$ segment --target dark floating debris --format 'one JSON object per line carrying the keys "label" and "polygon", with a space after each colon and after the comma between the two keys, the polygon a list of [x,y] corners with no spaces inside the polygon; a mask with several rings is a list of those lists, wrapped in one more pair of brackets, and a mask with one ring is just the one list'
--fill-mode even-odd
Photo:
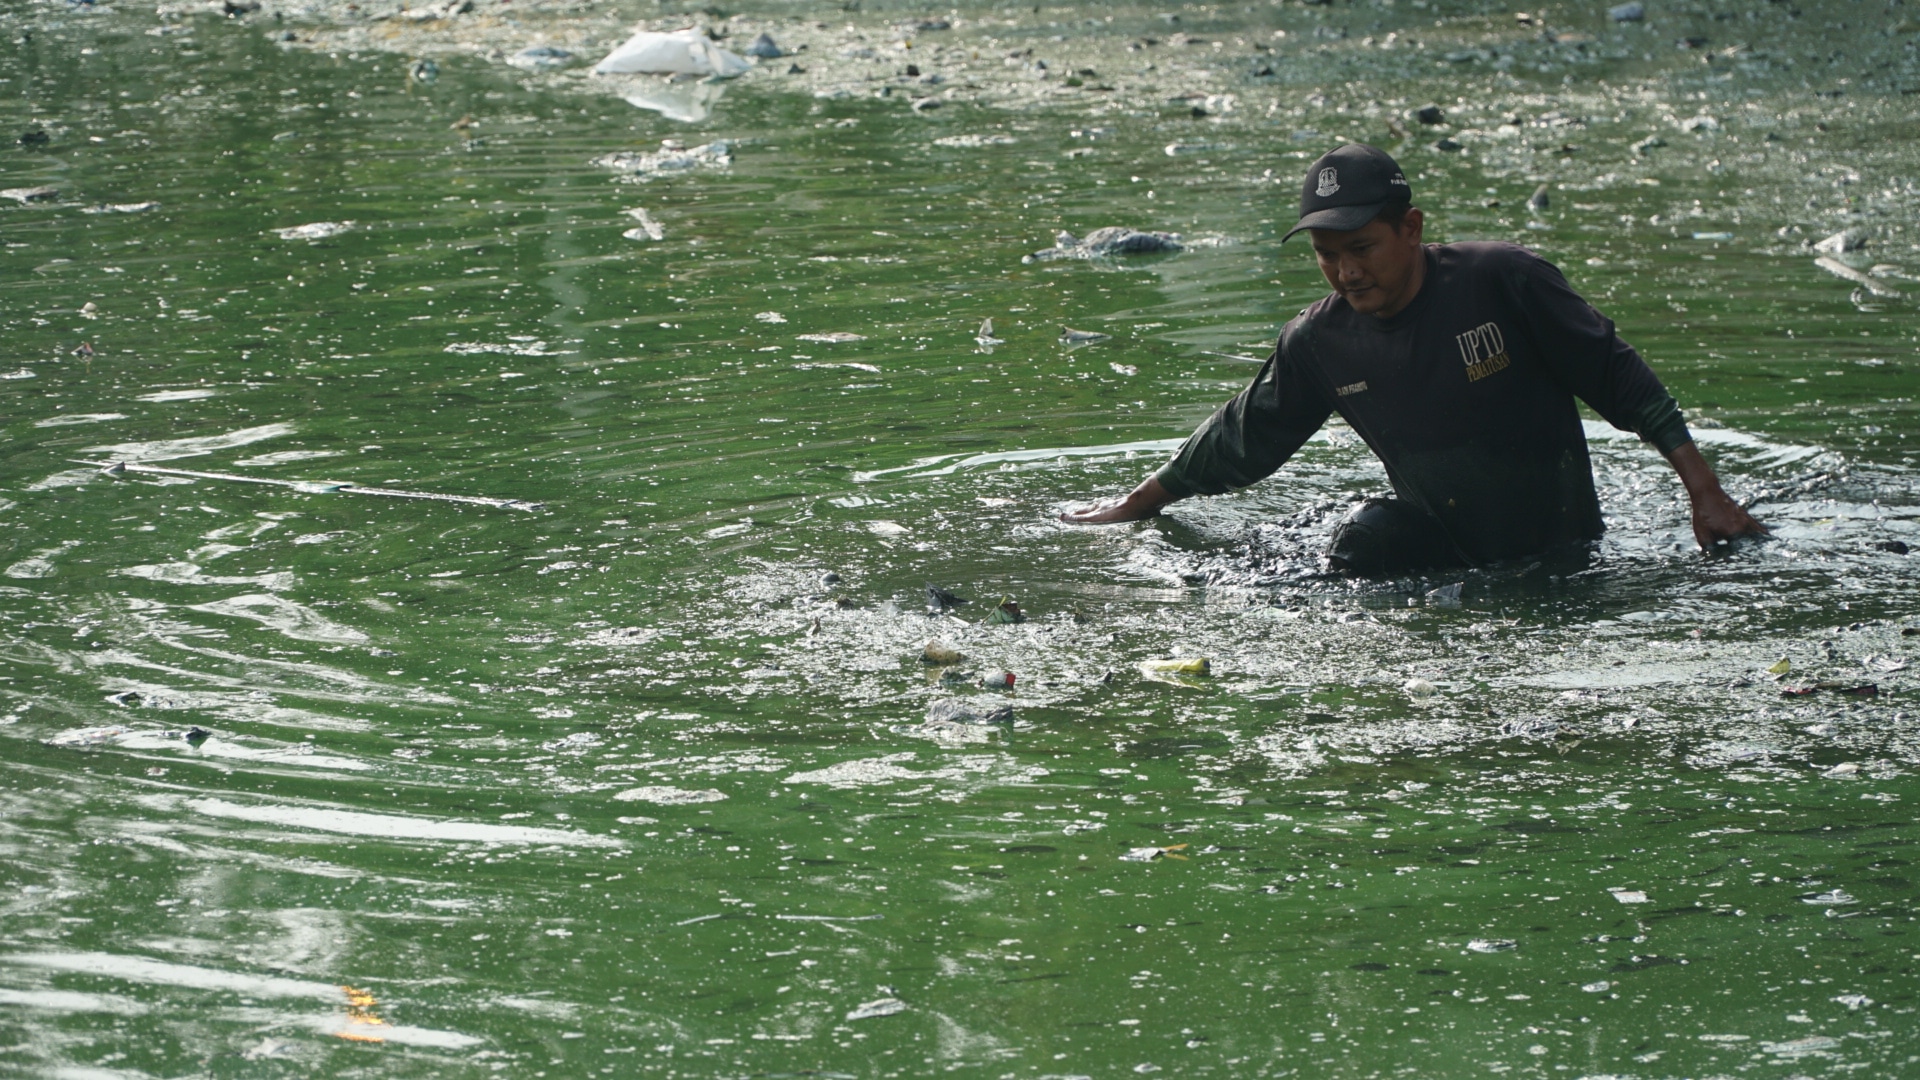
{"label": "dark floating debris", "polygon": [[939,614],[971,602],[931,583],[925,585],[928,613]]}
{"label": "dark floating debris", "polygon": [[986,702],[979,702],[963,698],[942,698],[932,703],[927,710],[927,721],[933,723],[984,724],[1012,724],[1016,718],[1011,706]]}
{"label": "dark floating debris", "polygon": [[1450,138],[1443,138],[1434,144],[1434,148],[1442,152],[1456,152],[1465,148],[1462,144]]}
{"label": "dark floating debris", "polygon": [[45,146],[50,142],[50,137],[44,129],[34,129],[22,133],[17,140],[18,144],[24,147]]}
{"label": "dark floating debris", "polygon": [[567,50],[549,46],[533,46],[521,50],[508,57],[506,62],[513,67],[534,71],[543,71],[564,66],[574,58],[574,54]]}
{"label": "dark floating debris", "polygon": [[1543,211],[1549,209],[1551,201],[1549,185],[1541,183],[1527,201],[1528,208],[1535,211]]}
{"label": "dark floating debris", "polygon": [[1427,125],[1439,125],[1445,122],[1444,111],[1437,104],[1430,104],[1417,110],[1414,116],[1419,123]]}
{"label": "dark floating debris", "polygon": [[1072,345],[1093,343],[1110,339],[1111,335],[1098,332],[1086,331],[1063,327],[1060,337],[1061,342]]}
{"label": "dark floating debris", "polygon": [[775,59],[786,55],[769,34],[761,33],[745,48],[745,55],[761,59]]}
{"label": "dark floating debris", "polygon": [[1784,697],[1795,697],[1810,696],[1821,691],[1857,697],[1877,697],[1879,692],[1876,684],[1857,684],[1835,681],[1822,681],[1811,685],[1783,687],[1780,695]]}
{"label": "dark floating debris", "polygon": [[1910,546],[1903,541],[1895,540],[1876,541],[1872,546],[1875,550],[1904,556],[1910,552]]}
{"label": "dark floating debris", "polygon": [[1186,249],[1179,234],[1136,230],[1129,227],[1109,226],[1093,230],[1083,240],[1064,230],[1056,234],[1054,247],[1042,250],[1023,258],[1023,263],[1066,258],[1101,258],[1127,254],[1160,253],[1177,252]]}

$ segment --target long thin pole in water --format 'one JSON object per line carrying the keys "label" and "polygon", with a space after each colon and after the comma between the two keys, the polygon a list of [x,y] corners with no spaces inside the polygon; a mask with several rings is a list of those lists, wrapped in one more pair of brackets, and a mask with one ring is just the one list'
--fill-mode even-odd
{"label": "long thin pole in water", "polygon": [[329,481],[302,481],[172,468],[125,461],[101,462],[75,459],[75,463],[97,467],[107,475],[118,476],[128,473],[138,473],[254,484],[279,487],[310,493],[344,493],[477,505],[525,511],[537,511],[543,509],[544,503],[509,499],[421,492]]}

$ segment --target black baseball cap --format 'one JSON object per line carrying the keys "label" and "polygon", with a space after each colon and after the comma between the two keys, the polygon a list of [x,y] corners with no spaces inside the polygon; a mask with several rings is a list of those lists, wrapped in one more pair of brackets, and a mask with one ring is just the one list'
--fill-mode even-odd
{"label": "black baseball cap", "polygon": [[1363,228],[1383,209],[1396,204],[1411,204],[1411,189],[1399,165],[1385,151],[1362,144],[1346,144],[1322,156],[1311,165],[1302,184],[1299,221],[1282,240],[1309,228],[1348,231]]}

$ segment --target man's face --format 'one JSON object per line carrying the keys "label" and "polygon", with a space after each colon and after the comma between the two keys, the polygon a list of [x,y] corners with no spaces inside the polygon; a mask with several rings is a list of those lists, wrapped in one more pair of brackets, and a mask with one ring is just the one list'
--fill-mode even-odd
{"label": "man's face", "polygon": [[1415,297],[1423,277],[1424,263],[1421,247],[1423,217],[1419,208],[1410,208],[1397,229],[1377,219],[1356,231],[1308,230],[1319,267],[1331,287],[1357,312],[1385,317],[1398,313]]}

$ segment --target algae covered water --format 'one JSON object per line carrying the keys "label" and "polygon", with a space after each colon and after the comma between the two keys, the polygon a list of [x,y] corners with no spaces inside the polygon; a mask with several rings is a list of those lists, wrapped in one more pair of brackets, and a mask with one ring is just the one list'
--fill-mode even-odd
{"label": "algae covered water", "polygon": [[[0,151],[6,453],[0,468],[0,1063],[29,1076],[1564,1076],[1900,1075],[1915,1068],[1915,632],[1914,279],[1913,24],[1870,4],[1656,4],[1620,23],[1599,7],[1522,12],[1419,0],[1315,6],[753,7],[741,14],[641,5],[210,9],[60,1],[0,12],[0,116],[17,144]],[[1319,576],[1326,527],[1386,479],[1351,431],[1331,426],[1273,481],[1132,527],[1066,528],[1060,509],[1132,485],[1249,376],[1278,326],[1325,290],[1301,245],[1279,246],[1306,162],[1347,137],[1397,154],[1439,239],[1517,239],[1549,255],[1664,375],[1725,482],[1776,534],[1715,561],[1694,552],[1678,483],[1650,448],[1589,423],[1608,536],[1589,556],[1359,586]],[[583,70],[642,20],[664,29],[700,21],[739,46],[764,30],[789,53],[728,84],[594,79]],[[1181,233],[1177,254],[1022,262],[1069,233],[1113,225]],[[503,507],[372,496],[352,486],[515,501]],[[278,484],[95,467],[115,459]]]}

